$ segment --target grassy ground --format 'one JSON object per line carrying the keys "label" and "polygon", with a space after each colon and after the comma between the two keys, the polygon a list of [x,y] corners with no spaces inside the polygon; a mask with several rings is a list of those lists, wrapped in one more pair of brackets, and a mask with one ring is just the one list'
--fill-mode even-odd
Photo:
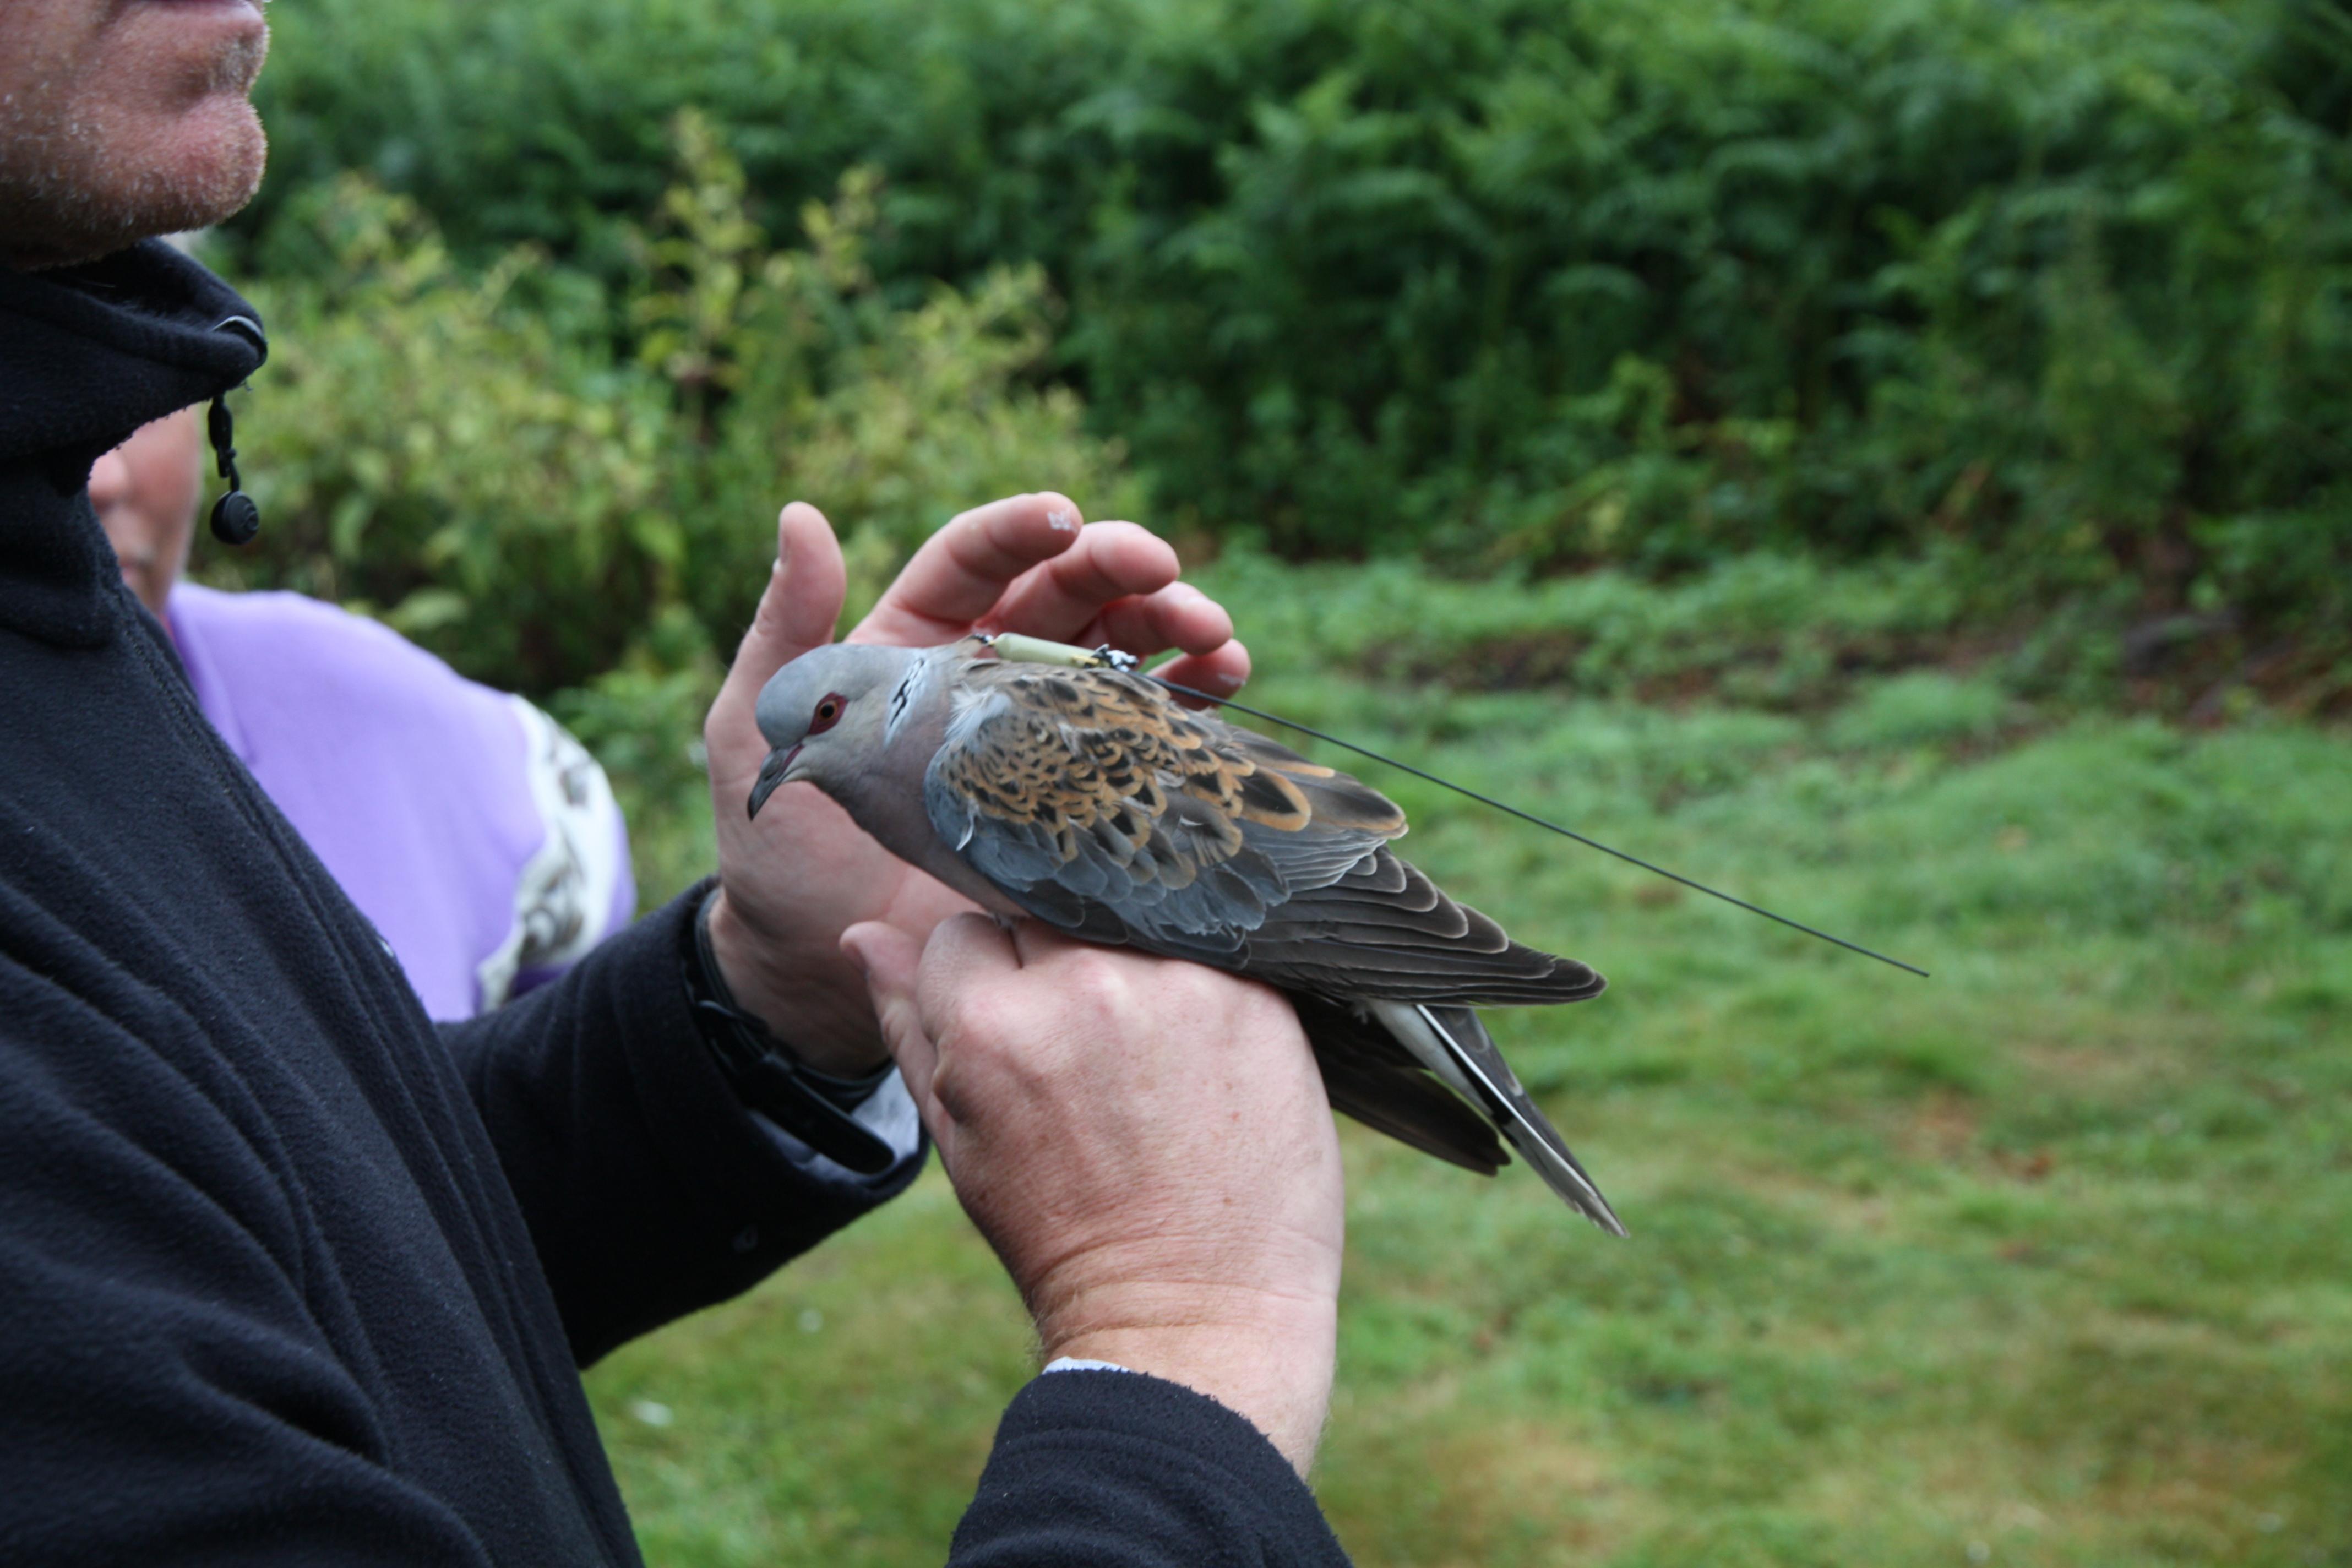
{"label": "grassy ground", "polygon": [[[1790,933],[1409,781],[1375,777],[1412,811],[1414,859],[1527,939],[1594,962],[1613,987],[1588,1006],[1496,1016],[1495,1031],[1633,1230],[1621,1244],[1574,1221],[1521,1169],[1486,1183],[1349,1129],[1349,1246],[1338,1396],[1315,1482],[1342,1539],[1363,1564],[2352,1564],[2352,736],[2253,715],[2201,731],[2072,702],[2025,645],[1914,668],[1825,647],[1802,629],[1833,623],[1882,652],[1937,627],[1937,605],[1898,583],[1712,587],[1693,599],[1617,589],[1445,591],[1379,571],[1296,575],[1243,563],[1223,576],[1261,657],[1260,702],[1386,744],[1572,826],[1934,970],[1925,983]],[[669,1565],[936,1562],[974,1481],[999,1410],[1032,1366],[1019,1307],[934,1171],[912,1194],[751,1294],[615,1354],[589,1381],[649,1557]],[[1433,655],[1396,658],[1382,629],[1407,626]],[[648,822],[673,856],[692,833]]]}

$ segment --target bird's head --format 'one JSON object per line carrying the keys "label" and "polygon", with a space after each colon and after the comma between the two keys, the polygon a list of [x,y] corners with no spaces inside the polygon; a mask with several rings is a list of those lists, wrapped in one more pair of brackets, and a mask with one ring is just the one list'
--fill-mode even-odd
{"label": "bird's head", "polygon": [[813,649],[782,667],[762,688],[755,706],[758,727],[771,748],[748,802],[748,814],[755,817],[769,796],[784,783],[803,780],[825,788],[869,765],[884,742],[892,698],[919,656],[917,650],[872,645],[828,644]]}

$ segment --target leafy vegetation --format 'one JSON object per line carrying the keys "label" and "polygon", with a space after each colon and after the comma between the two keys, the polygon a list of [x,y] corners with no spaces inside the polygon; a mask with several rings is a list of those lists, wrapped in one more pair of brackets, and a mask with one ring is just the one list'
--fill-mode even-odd
{"label": "leafy vegetation", "polygon": [[322,0],[284,16],[265,90],[279,173],[247,230],[257,265],[307,271],[318,256],[299,218],[309,191],[354,167],[415,198],[472,255],[530,240],[626,293],[644,265],[631,230],[667,183],[671,116],[698,106],[748,169],[753,213],[791,214],[860,165],[881,172],[869,264],[893,299],[1034,263],[1070,310],[1052,366],[1137,457],[1162,519],[1262,537],[1287,555],[1419,547],[1550,567],[1607,561],[1672,573],[1759,545],[1848,556],[1958,544],[1996,601],[2129,584],[2142,611],[2235,615],[2266,641],[2344,623],[2352,522],[2352,27],[2341,0],[2006,5],[1986,0],[1683,0],[1615,8],[1549,0],[1079,0],[1045,9],[1011,1],[551,0],[523,8]]}
{"label": "leafy vegetation", "polygon": [[[863,258],[875,220],[871,178],[853,173],[832,202],[802,213],[805,246],[776,249],[743,214],[740,170],[691,115],[675,127],[680,176],[635,244],[644,264],[638,282],[616,295],[520,247],[478,272],[456,261],[429,216],[354,175],[322,188],[306,212],[307,234],[326,261],[318,276],[255,286],[277,343],[245,423],[257,497],[272,523],[250,551],[205,556],[199,566],[225,586],[291,586],[370,609],[481,680],[547,695],[627,665],[675,672],[730,649],[767,577],[781,500],[818,497],[845,527],[860,593],[871,595],[913,545],[971,500],[1038,487],[1042,474],[1110,508],[1140,499],[1116,445],[1085,435],[1075,397],[1024,377],[1047,351],[1054,304],[1034,268],[991,273],[967,293],[941,288],[910,309],[884,300]],[[636,325],[629,353],[615,352],[604,325],[616,312]]]}

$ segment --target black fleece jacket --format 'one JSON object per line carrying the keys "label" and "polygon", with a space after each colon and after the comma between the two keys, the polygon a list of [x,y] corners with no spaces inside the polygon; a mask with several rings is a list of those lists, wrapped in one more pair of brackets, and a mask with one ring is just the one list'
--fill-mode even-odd
{"label": "black fleece jacket", "polygon": [[[92,460],[143,422],[205,399],[258,368],[258,352],[219,322],[253,310],[195,265],[152,243],[83,268],[0,276],[0,1560],[11,1563],[637,1563],[638,1554],[575,1371],[629,1337],[743,1289],[903,1184],[857,1191],[813,1180],[737,1104],[688,1022],[678,959],[683,905],[649,916],[551,985],[482,1020],[439,1029],[427,1020],[387,949],[203,720],[162,631],[124,590],[84,489]],[[1249,1424],[1209,1400],[1150,1377],[1075,1372],[1039,1378],[1016,1400],[955,1548],[957,1563],[1341,1563],[1308,1492]]]}

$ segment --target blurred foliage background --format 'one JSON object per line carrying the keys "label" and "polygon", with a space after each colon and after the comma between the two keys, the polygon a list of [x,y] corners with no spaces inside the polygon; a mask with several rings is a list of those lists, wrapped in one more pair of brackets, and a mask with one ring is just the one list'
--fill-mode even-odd
{"label": "blurred foliage background", "polygon": [[[1761,547],[1842,560],[1934,551],[1948,556],[1986,609],[2095,601],[2111,616],[2189,614],[2246,653],[2342,626],[2352,435],[2352,24],[2339,0],[536,0],[526,7],[314,0],[281,27],[260,95],[273,138],[272,176],[236,231],[234,266],[293,290],[278,310],[315,308],[313,279],[372,261],[364,299],[330,290],[328,307],[398,311],[408,340],[352,341],[307,372],[322,395],[457,332],[520,354],[506,367],[546,402],[520,415],[552,458],[568,435],[623,467],[560,529],[715,633],[740,616],[740,559],[700,550],[687,517],[763,510],[780,484],[873,477],[828,492],[893,538],[1034,468],[1034,447],[1080,427],[1122,457],[1162,526],[1247,538],[1287,556],[1430,550],[1456,565],[1623,565],[1654,575]],[[558,525],[522,520],[452,450],[316,476],[302,495],[343,520],[452,510],[477,541]],[[465,409],[509,411],[470,378],[411,361],[369,401],[385,427],[460,439]],[[596,663],[551,640],[514,678],[566,684]],[[354,175],[412,206],[359,209]]]}
{"label": "blurred foliage background", "polygon": [[[199,554],[215,584],[299,588],[375,613],[476,677],[543,700],[599,752],[628,807],[647,898],[682,888],[709,864],[698,719],[765,577],[781,500],[814,500],[845,533],[857,602],[955,510],[1037,487],[1160,527],[1235,611],[1274,707],[1348,730],[1937,969],[1928,992],[1400,784],[1420,860],[1532,939],[1596,961],[1618,984],[1603,1004],[1497,1026],[1637,1232],[1614,1250],[1570,1232],[1530,1182],[1483,1185],[1351,1136],[1351,1257],[1340,1399],[1319,1485],[1364,1563],[2351,1563],[2352,872],[2352,5],[2336,0],[311,0],[274,12],[268,183],[211,257],[268,314],[274,355],[240,409],[248,475],[271,524],[249,552]],[[592,1384],[650,1552],[662,1563],[935,1560],[1026,1355],[1017,1310],[937,1181],[742,1301],[617,1355]]]}

